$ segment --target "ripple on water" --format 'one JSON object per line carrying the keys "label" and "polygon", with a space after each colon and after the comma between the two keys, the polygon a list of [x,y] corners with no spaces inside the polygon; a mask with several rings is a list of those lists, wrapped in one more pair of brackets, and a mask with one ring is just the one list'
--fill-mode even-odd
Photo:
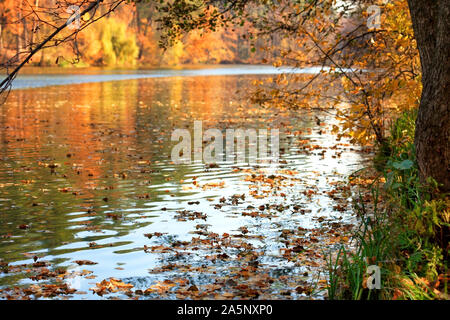
{"label": "ripple on water", "polygon": [[[194,78],[147,79],[66,86],[55,95],[53,87],[13,91],[2,110],[2,154],[0,168],[0,258],[12,264],[32,263],[34,254],[69,270],[80,270],[73,260],[91,260],[98,264],[80,267],[92,271],[95,278],[78,277],[77,285],[86,298],[97,298],[88,289],[105,278],[115,277],[134,284],[136,289],[145,290],[157,281],[171,278],[187,278],[198,286],[210,284],[227,277],[235,277],[241,266],[254,260],[244,258],[245,254],[256,255],[261,273],[279,279],[290,275],[292,281],[312,280],[302,274],[318,271],[307,259],[303,262],[283,258],[283,250],[292,245],[292,235],[283,231],[299,232],[297,240],[317,238],[317,228],[326,227],[327,219],[351,223],[353,217],[350,208],[340,212],[332,209],[337,203],[325,194],[334,189],[334,184],[361,166],[362,154],[334,138],[326,128],[336,122],[331,116],[320,114],[324,126],[321,135],[314,132],[314,115],[306,117],[287,112],[260,112],[248,106],[241,107],[242,99],[238,94],[232,95],[238,88],[248,87],[257,76],[199,77]],[[278,127],[282,130],[303,130],[304,134],[282,136],[283,148],[279,165],[261,161],[257,166],[221,161],[215,169],[196,162],[189,165],[175,165],[170,161],[172,129],[192,127],[194,119],[203,120],[205,127]],[[0,274],[0,287],[30,283],[27,273]],[[282,177],[273,189],[251,177]],[[277,281],[264,292],[276,295],[290,285]],[[318,148],[309,152],[297,140],[307,140]],[[224,235],[228,233],[232,245],[216,247]],[[205,243],[185,245],[184,241],[191,243],[194,238],[203,239]],[[161,267],[175,265],[179,267],[158,272]]]}

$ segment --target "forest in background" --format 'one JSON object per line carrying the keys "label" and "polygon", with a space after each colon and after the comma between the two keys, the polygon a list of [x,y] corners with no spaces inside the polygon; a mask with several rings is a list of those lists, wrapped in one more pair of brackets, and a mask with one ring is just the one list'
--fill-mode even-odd
{"label": "forest in background", "polygon": [[[160,32],[157,21],[159,13],[148,1],[133,5],[119,6],[113,14],[99,20],[88,29],[80,31],[75,38],[61,44],[55,43],[36,54],[29,65],[36,66],[77,66],[81,67],[92,66],[119,67],[142,66],[157,67],[190,64],[260,63],[262,61],[269,61],[279,55],[280,50],[289,49],[290,45],[288,39],[275,36],[255,40],[248,36],[253,27],[245,24],[239,28],[218,27],[215,31],[204,32],[195,30],[186,35],[172,46],[166,49],[159,47]],[[29,50],[55,27],[47,21],[52,21],[52,6],[59,6],[54,0],[2,0],[0,4],[0,63],[5,63]],[[87,22],[91,17],[87,14],[80,18]],[[267,45],[278,50],[262,50]],[[98,10],[107,10],[101,6]],[[66,17],[70,17],[69,11]]]}

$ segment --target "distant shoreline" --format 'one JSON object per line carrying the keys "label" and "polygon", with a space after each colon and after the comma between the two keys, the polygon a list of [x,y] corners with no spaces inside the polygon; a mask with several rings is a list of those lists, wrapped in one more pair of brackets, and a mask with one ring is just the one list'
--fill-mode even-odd
{"label": "distant shoreline", "polygon": [[[227,76],[250,75],[301,74],[316,74],[323,68],[319,67],[300,68],[284,67],[278,68],[268,65],[210,65],[206,66],[185,68],[133,69],[107,69],[101,68],[69,69],[59,68],[49,69],[43,68],[21,73],[14,81],[12,85],[13,90],[37,88],[66,85],[74,85],[79,84],[142,79],[153,78],[188,77],[203,76]],[[41,72],[30,72],[31,71],[43,71]]]}

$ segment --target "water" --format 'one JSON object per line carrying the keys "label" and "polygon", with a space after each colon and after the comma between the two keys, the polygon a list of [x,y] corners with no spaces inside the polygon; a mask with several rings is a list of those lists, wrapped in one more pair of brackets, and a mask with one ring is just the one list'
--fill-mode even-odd
{"label": "water", "polygon": [[[293,68],[287,67],[280,67],[276,68],[268,65],[231,65],[227,66],[212,66],[208,68],[167,69],[143,70],[111,70],[97,69],[93,68],[89,69],[85,68],[78,70],[77,74],[72,73],[77,70],[71,70],[71,73],[64,73],[65,69],[51,68],[28,68],[25,74],[19,74],[13,83],[12,89],[34,88],[61,85],[68,85],[86,83],[93,83],[109,81],[118,81],[138,79],[180,77],[211,76],[265,75],[284,74],[317,74],[322,70],[326,71],[331,68],[325,67]],[[349,69],[342,69],[345,71],[351,70]]]}
{"label": "water", "polygon": [[[259,67],[230,66],[226,68],[185,71],[161,71],[118,74],[97,71],[90,75],[25,76],[17,80],[15,88],[36,87],[25,90],[13,90],[5,105],[1,106],[0,199],[0,259],[10,265],[8,272],[0,273],[0,289],[65,282],[79,291],[67,298],[94,299],[101,298],[90,289],[104,279],[114,277],[134,286],[133,291],[152,288],[144,298],[242,298],[255,297],[250,289],[255,289],[259,298],[305,298],[309,296],[296,289],[299,284],[311,285],[323,267],[322,251],[336,245],[341,239],[330,237],[331,232],[352,223],[353,214],[349,206],[345,207],[347,195],[328,196],[346,176],[360,167],[363,157],[359,151],[330,134],[330,125],[336,122],[329,114],[294,113],[287,110],[272,110],[253,107],[243,96],[253,81],[267,77],[264,72],[255,72]],[[171,132],[177,128],[193,128],[193,120],[202,120],[204,128],[280,128],[281,160],[278,164],[262,162],[257,166],[224,162],[210,168],[198,162],[187,165],[175,165],[169,157],[175,143],[170,141]],[[42,272],[42,268],[10,267],[33,263],[35,255],[41,261],[48,261],[50,271],[61,267],[72,276],[48,277],[37,282],[29,277]],[[306,249],[287,255],[285,249],[301,245]],[[98,264],[78,266],[74,260],[89,260]],[[103,296],[127,298],[121,291]],[[160,289],[166,279],[169,289]],[[189,282],[171,284],[174,279]],[[85,269],[93,273],[79,275]],[[317,116],[323,122],[317,126]]]}

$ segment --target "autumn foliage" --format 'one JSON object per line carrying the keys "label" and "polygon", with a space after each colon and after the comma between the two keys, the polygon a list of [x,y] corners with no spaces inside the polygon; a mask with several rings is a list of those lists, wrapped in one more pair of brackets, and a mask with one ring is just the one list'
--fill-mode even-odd
{"label": "autumn foliage", "polygon": [[[84,30],[80,31],[72,40],[63,38],[69,35],[71,30],[64,30],[59,40],[55,40],[38,53],[31,61],[31,65],[48,66],[106,66],[110,67],[135,66],[176,66],[180,64],[255,63],[261,56],[251,54],[252,43],[241,36],[247,32],[249,27],[240,30],[223,28],[219,28],[213,32],[207,32],[195,31],[182,37],[168,49],[163,49],[159,46],[160,32],[158,28],[158,13],[151,2],[142,2],[118,6],[114,13],[100,19]],[[54,8],[50,0],[32,2],[28,1],[8,1],[0,1],[0,60],[2,64],[18,61],[48,35],[54,29],[50,26],[59,25],[71,16],[64,7]],[[107,9],[99,8],[93,17],[88,13],[81,18],[84,22],[98,16]],[[58,19],[54,18],[58,13]]]}

